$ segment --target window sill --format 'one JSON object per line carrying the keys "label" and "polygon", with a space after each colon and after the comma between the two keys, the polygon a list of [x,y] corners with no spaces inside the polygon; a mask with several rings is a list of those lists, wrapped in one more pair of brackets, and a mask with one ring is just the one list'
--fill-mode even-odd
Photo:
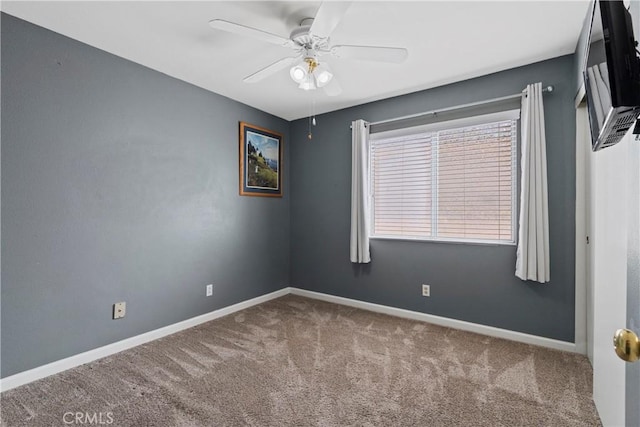
{"label": "window sill", "polygon": [[384,240],[407,241],[414,242],[437,243],[457,244],[468,245],[493,246],[516,246],[516,242],[483,240],[473,239],[457,239],[435,238],[425,238],[402,236],[404,237],[392,236],[376,236],[370,235],[369,240]]}

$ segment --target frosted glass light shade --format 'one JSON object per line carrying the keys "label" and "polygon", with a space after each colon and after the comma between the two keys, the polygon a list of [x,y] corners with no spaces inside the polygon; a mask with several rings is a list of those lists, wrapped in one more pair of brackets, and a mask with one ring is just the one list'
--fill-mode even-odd
{"label": "frosted glass light shade", "polygon": [[305,80],[300,83],[299,88],[305,90],[305,91],[312,90],[316,89],[316,85],[315,80],[313,75],[309,74],[308,74]]}
{"label": "frosted glass light shade", "polygon": [[329,83],[332,79],[333,75],[327,68],[321,65],[314,71],[315,79],[316,77],[316,82],[318,87],[322,87]]}
{"label": "frosted glass light shade", "polygon": [[296,65],[290,69],[290,75],[293,80],[297,83],[302,83],[306,78],[308,74],[305,67],[302,65]]}

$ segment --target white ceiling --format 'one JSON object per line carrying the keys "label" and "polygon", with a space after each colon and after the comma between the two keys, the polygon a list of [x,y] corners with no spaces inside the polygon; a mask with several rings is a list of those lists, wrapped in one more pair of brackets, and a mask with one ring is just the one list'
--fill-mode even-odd
{"label": "white ceiling", "polygon": [[320,1],[240,2],[236,1],[108,2],[82,1],[62,2],[2,1],[1,8],[5,12],[166,74],[289,120],[309,116],[312,100],[317,114],[462,80],[551,58],[574,52],[588,3],[584,1],[467,1],[420,1],[406,2],[384,1],[357,1],[352,4],[331,36],[331,44],[377,45],[408,48],[409,56],[404,64],[373,63],[334,58],[328,60],[343,89],[341,96],[329,97],[319,90],[307,92],[300,90],[290,78],[286,69],[257,83],[242,83],[244,77],[291,53],[290,49],[209,28],[208,21],[217,18],[235,22],[287,37],[303,18],[315,16]]}

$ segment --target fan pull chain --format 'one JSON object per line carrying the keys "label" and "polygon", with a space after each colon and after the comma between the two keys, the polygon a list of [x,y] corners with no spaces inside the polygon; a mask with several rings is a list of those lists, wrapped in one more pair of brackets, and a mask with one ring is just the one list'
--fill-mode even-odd
{"label": "fan pull chain", "polygon": [[309,117],[308,132],[308,139],[311,140],[313,136],[311,128],[312,126],[316,126],[315,109],[315,99],[312,99],[312,104],[310,113]]}

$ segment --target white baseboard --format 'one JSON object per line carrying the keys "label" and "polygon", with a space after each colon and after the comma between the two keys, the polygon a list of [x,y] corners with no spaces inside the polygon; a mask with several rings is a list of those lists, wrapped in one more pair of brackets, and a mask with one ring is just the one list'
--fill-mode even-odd
{"label": "white baseboard", "polygon": [[494,337],[545,347],[558,350],[572,352],[579,352],[574,343],[551,339],[494,327],[418,312],[372,303],[296,288],[289,288],[292,294],[366,310],[390,315],[434,324]]}
{"label": "white baseboard", "polygon": [[265,302],[285,295],[291,292],[288,287],[280,290],[229,306],[220,309],[145,333],[94,349],[7,377],[0,380],[0,393],[11,389],[37,380],[105,357],[137,346],[195,326]]}
{"label": "white baseboard", "polygon": [[522,333],[433,315],[362,301],[291,287],[287,287],[271,293],[267,294],[223,308],[174,324],[66,358],[4,378],[0,380],[0,393],[37,380],[108,356],[163,337],[271,300],[288,294],[292,294],[366,310],[429,323],[504,339],[570,352],[578,352],[576,344]]}

